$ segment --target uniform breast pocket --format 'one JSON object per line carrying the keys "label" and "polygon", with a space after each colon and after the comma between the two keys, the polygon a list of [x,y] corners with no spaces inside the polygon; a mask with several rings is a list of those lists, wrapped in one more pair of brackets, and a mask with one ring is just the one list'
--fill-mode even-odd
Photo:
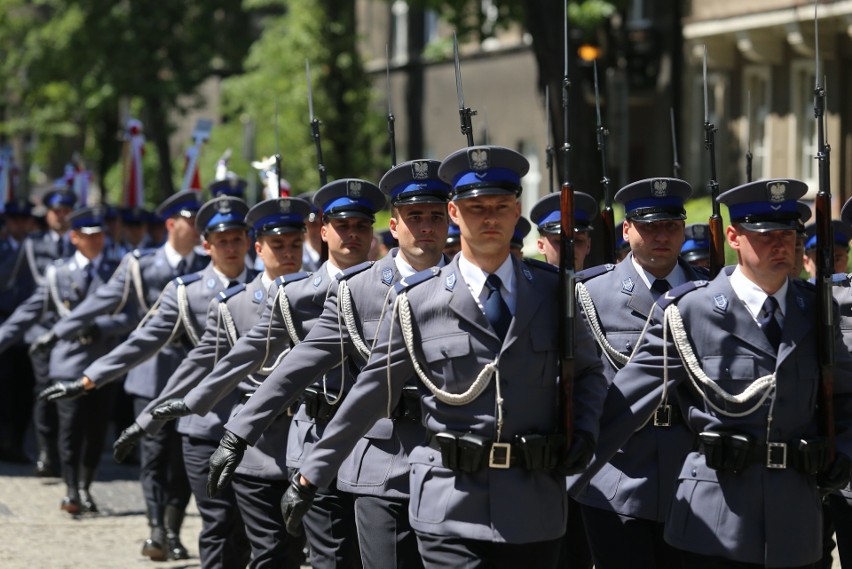
{"label": "uniform breast pocket", "polygon": [[531,351],[530,357],[525,360],[524,372],[525,376],[530,381],[544,387],[553,387],[558,381],[558,361],[557,332],[551,328],[543,327],[541,328],[533,328],[530,333]]}
{"label": "uniform breast pocket", "polygon": [[[704,372],[710,379],[715,381],[724,391],[732,395],[737,395],[743,392],[758,376],[757,364],[754,357],[749,355],[724,355],[722,356],[708,356],[702,359],[702,365]],[[723,396],[708,388],[704,388],[705,392],[715,404],[727,410],[735,411],[740,406],[726,401]]]}
{"label": "uniform breast pocket", "polygon": [[808,406],[805,408],[809,411],[815,408],[819,381],[820,381],[819,374],[820,369],[818,359],[815,353],[797,355],[795,359],[796,372],[796,401],[807,402]]}
{"label": "uniform breast pocket", "polygon": [[479,372],[477,368],[475,355],[471,353],[471,344],[469,334],[461,332],[423,340],[422,349],[427,369],[427,373],[439,387],[444,386],[464,390],[473,382]]}

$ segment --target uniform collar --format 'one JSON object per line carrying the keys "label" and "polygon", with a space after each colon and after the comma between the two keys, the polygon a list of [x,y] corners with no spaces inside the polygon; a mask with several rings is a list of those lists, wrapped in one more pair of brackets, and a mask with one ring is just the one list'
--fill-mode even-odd
{"label": "uniform collar", "polygon": [[216,268],[211,266],[212,270],[223,285],[227,289],[232,281],[236,281],[239,283],[245,283],[247,278],[248,273],[246,267],[236,278],[229,278]]}
{"label": "uniform collar", "polygon": [[[397,252],[394,256],[394,262],[401,278],[405,278],[409,277],[417,272],[410,264],[403,259],[403,256]],[[439,268],[443,267],[446,263],[444,255],[441,255],[439,261],[435,266]]]}
{"label": "uniform collar", "polygon": [[[485,286],[485,282],[489,274],[466,259],[462,252],[458,257],[458,264],[461,275],[476,300],[481,303]],[[514,313],[515,282],[515,274],[511,252],[494,273],[502,280],[502,289],[501,293],[510,310]]]}
{"label": "uniform collar", "polygon": [[[730,285],[737,297],[745,304],[751,315],[756,321],[765,301],[769,295],[762,289],[745,276],[741,270],[739,265],[737,265],[730,277]],[[782,318],[786,313],[786,299],[789,282],[788,278],[779,290],[772,295],[778,303],[778,309]]]}
{"label": "uniform collar", "polygon": [[186,257],[181,256],[171,244],[167,241],[163,246],[163,250],[168,264],[172,269],[176,269],[181,260],[186,260],[187,272],[194,256],[194,252],[190,252]]}

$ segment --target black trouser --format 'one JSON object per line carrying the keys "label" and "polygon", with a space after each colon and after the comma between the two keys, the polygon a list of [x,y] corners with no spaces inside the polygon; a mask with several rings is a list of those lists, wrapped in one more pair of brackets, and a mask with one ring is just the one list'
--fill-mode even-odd
{"label": "black trouser", "polygon": [[365,569],[423,569],[423,564],[418,549],[416,536],[410,525],[408,511],[409,501],[405,499],[395,499],[373,496],[357,496],[355,500],[355,513],[361,558]]}
{"label": "black trouser", "polygon": [[558,565],[560,569],[592,569],[592,556],[581,511],[581,505],[568,495],[568,516],[565,536],[561,540],[562,545]]}
{"label": "black trouser", "polygon": [[[60,467],[58,463],[59,459],[58,452],[58,414],[56,404],[45,400],[36,400],[33,416],[38,450],[41,455],[45,453],[53,468],[58,471]],[[35,379],[35,395],[52,384],[49,374],[49,353],[40,352],[30,357]]]}
{"label": "black trouser", "polygon": [[61,400],[56,403],[59,417],[59,449],[63,475],[69,487],[75,489],[79,486],[81,469],[89,473],[90,479],[83,479],[84,484],[91,482],[91,478],[100,462],[104,447],[104,441],[109,419],[110,404],[113,397],[114,385],[107,385],[72,400]]}
{"label": "black trouser", "polygon": [[[682,569],[762,569],[765,565],[739,562],[719,557],[707,556],[685,551],[680,551],[683,562]],[[813,564],[799,566],[790,566],[785,568],[779,567],[773,569],[812,569],[816,566]],[[795,539],[795,536],[790,536],[790,539]]]}
{"label": "black trouser", "polygon": [[209,498],[206,493],[209,471],[209,459],[218,446],[218,442],[183,435],[182,439],[184,463],[194,498],[202,520],[202,528],[199,537],[199,556],[203,569],[227,569],[245,567],[250,557],[250,552],[243,524],[232,485],[226,486],[215,498]]}
{"label": "black trouser", "polygon": [[35,378],[31,361],[27,353],[27,346],[20,344],[11,347],[0,355],[0,382],[4,387],[4,395],[0,399],[0,449],[6,449],[22,451],[26,432],[33,414]]}
{"label": "black trouser", "polygon": [[581,505],[582,514],[596,569],[679,569],[682,563],[679,551],[665,542],[663,535],[663,523],[645,519],[635,518],[588,506]]}
{"label": "black trouser", "polygon": [[828,496],[828,503],[830,510],[836,538],[841,567],[852,567],[852,504],[850,504],[850,498],[833,493]]}
{"label": "black trouser", "polygon": [[[334,480],[328,488],[318,490],[311,507],[303,519],[303,524],[310,548],[310,561],[313,569],[349,569],[361,567],[354,510],[354,495],[339,491]],[[291,478],[294,470],[289,469]]]}
{"label": "black trouser", "polygon": [[[184,467],[180,436],[176,432],[176,421],[168,421],[156,435],[147,435],[142,438],[139,445],[141,454],[140,477],[144,498],[150,510],[152,506],[161,513],[166,505],[174,506],[182,511],[186,508],[190,495],[189,485]],[[151,400],[147,398],[134,396],[134,413],[138,416]]]}
{"label": "black trouser", "polygon": [[281,499],[289,485],[288,480],[268,480],[236,473],[231,483],[245,527],[246,536],[251,547],[252,557],[248,567],[252,569],[299,569],[303,556],[304,538],[295,538],[286,533],[280,505]]}
{"label": "black trouser", "polygon": [[557,567],[561,538],[545,541],[517,544],[490,542],[457,537],[439,536],[417,532],[417,538],[424,565],[428,569],[462,568],[467,569],[516,569],[525,567],[539,569],[553,569]]}

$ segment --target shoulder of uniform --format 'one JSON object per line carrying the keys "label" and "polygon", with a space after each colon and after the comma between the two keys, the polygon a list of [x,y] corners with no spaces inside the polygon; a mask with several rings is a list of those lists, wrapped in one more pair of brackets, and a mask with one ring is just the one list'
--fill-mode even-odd
{"label": "shoulder of uniform", "polygon": [[225,302],[230,298],[246,290],[247,286],[244,282],[239,284],[218,293],[217,298],[220,302]]}
{"label": "shoulder of uniform", "polygon": [[368,269],[374,265],[376,261],[365,261],[365,262],[358,264],[347,269],[341,271],[337,274],[335,278],[339,281],[347,280],[348,278],[364,271]]}
{"label": "shoulder of uniform", "polygon": [[560,268],[545,262],[535,259],[528,258],[524,258],[523,263],[528,266],[531,267],[547,271],[548,272],[558,273]]}
{"label": "shoulder of uniform", "polygon": [[130,254],[134,257],[138,259],[155,253],[157,249],[151,248],[138,248],[133,250]]}
{"label": "shoulder of uniform", "polygon": [[182,285],[188,285],[194,282],[199,281],[202,277],[200,272],[193,273],[179,276],[172,281],[175,286]]}
{"label": "shoulder of uniform", "polygon": [[[831,278],[831,282],[832,286],[837,287],[848,287],[852,286],[852,273],[834,273]],[[800,279],[795,279],[802,282],[807,282]]]}
{"label": "shoulder of uniform", "polygon": [[609,263],[601,265],[595,266],[580,272],[575,275],[575,281],[580,282],[584,282],[599,276],[610,272],[614,270],[616,265],[614,264]]}
{"label": "shoulder of uniform", "polygon": [[303,271],[303,272],[293,273],[281,276],[275,279],[275,284],[279,287],[287,284],[305,279],[312,275],[312,272]]}
{"label": "shoulder of uniform", "polygon": [[428,280],[432,279],[440,274],[440,269],[436,267],[431,267],[431,268],[418,272],[408,277],[401,279],[395,286],[395,290],[397,294]]}
{"label": "shoulder of uniform", "polygon": [[710,272],[708,268],[705,267],[695,266],[690,267],[699,278],[695,280],[710,280],[711,278]]}
{"label": "shoulder of uniform", "polygon": [[699,280],[688,281],[685,283],[673,288],[660,297],[657,302],[660,307],[664,309],[669,305],[688,293],[704,287],[708,285],[709,281],[701,279]]}
{"label": "shoulder of uniform", "polygon": [[[852,274],[839,273],[832,275],[831,281],[833,286],[845,287],[849,285],[849,278],[852,277]],[[816,291],[816,283],[803,279],[790,279],[794,286],[807,291]]]}

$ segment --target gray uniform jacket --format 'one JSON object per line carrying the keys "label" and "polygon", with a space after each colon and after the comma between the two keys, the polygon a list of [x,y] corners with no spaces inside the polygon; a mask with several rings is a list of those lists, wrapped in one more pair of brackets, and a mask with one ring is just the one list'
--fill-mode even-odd
{"label": "gray uniform jacket", "polygon": [[[112,381],[130,369],[147,360],[168,344],[182,343],[187,350],[194,347],[204,330],[209,302],[225,288],[211,265],[202,271],[180,277],[170,282],[163,291],[159,304],[152,308],[147,319],[120,345],[85,369],[84,375],[97,385]],[[183,312],[178,308],[184,291],[188,309]],[[153,387],[158,383],[159,377],[149,375],[147,379]],[[150,397],[158,394],[159,390]]]}
{"label": "gray uniform jacket", "polygon": [[[57,261],[47,268],[45,280],[26,301],[19,306],[0,328],[0,352],[4,351],[17,342],[35,323],[47,321],[77,305],[106,282],[118,264],[105,258],[101,260],[91,281],[87,286],[83,272],[73,258]],[[97,327],[99,335],[97,341],[83,343],[76,339],[60,340],[50,353],[49,376],[54,379],[78,379],[84,368],[95,359],[107,352],[119,342],[120,338],[132,329],[134,324],[132,318],[126,313],[95,318],[93,322]]]}
{"label": "gray uniform jacket", "polygon": [[[655,427],[652,421],[636,432],[619,451],[575,498],[582,504],[628,516],[662,522],[667,514],[684,454],[692,448],[694,435],[681,422],[679,411],[674,409],[675,424],[668,427]],[[577,280],[585,286],[595,307],[596,319],[610,346],[625,356],[630,356],[650,315],[654,302],[650,291],[639,276],[633,263],[631,254],[620,264],[593,268],[578,274]],[[698,272],[684,261],[678,260],[688,280],[707,279],[706,271]],[[607,381],[611,382],[616,373],[623,365],[613,366],[611,359],[601,355]],[[589,324],[589,315],[582,311],[585,323]]]}
{"label": "gray uniform jacket", "polygon": [[[73,255],[75,251],[67,233],[55,241],[53,231],[43,231],[28,235],[17,250],[13,262],[6,270],[3,294],[11,304],[12,310],[31,296],[34,290],[43,283],[47,267],[56,261]],[[25,343],[30,343],[49,330],[59,316],[55,312],[46,311],[40,314],[40,319],[27,329],[24,337]]]}
{"label": "gray uniform jacket", "polygon": [[[325,263],[313,275],[285,286],[284,290],[293,309],[293,317],[299,338],[303,340],[319,319],[329,295],[334,291],[339,281],[329,278]],[[251,444],[256,444],[264,429],[250,427],[246,424],[258,420],[268,427],[283,410],[277,406],[277,391],[274,385],[267,387],[265,380],[254,393],[240,412],[226,424],[225,428],[246,439]],[[306,405],[302,403],[294,414],[288,437],[286,463],[288,467],[297,468],[321,435],[327,423],[310,418],[306,410]],[[332,400],[351,385],[358,370],[348,358],[344,365],[328,371],[320,382],[315,384],[322,398],[324,391],[328,399]],[[277,408],[271,417],[266,410],[269,406]],[[289,352],[278,366],[282,366],[289,356]],[[280,311],[275,311],[276,317],[280,319]],[[272,405],[267,404],[269,399],[275,400]],[[193,410],[192,403],[187,402]]]}
{"label": "gray uniform jacket", "polygon": [[[171,280],[178,276],[168,263],[164,248],[147,250],[136,250],[126,255],[110,280],[99,288],[82,303],[54,325],[53,330],[59,338],[72,337],[95,317],[113,313],[126,305],[131,307],[130,311],[138,324],[155,303]],[[126,393],[146,398],[154,398],[162,389],[167,379],[186,355],[186,347],[178,342],[171,342],[163,347],[154,355],[129,371],[124,385]],[[188,274],[200,271],[209,263],[209,256],[195,254],[187,270]],[[139,274],[138,281],[133,275]]]}
{"label": "gray uniform jacket", "polygon": [[[199,386],[214,367],[229,351],[233,343],[246,334],[259,320],[267,302],[267,292],[263,287],[262,276],[258,275],[250,283],[225,290],[210,302],[206,329],[200,341],[171,377],[162,393],[137,417],[136,422],[151,434],[157,433],[165,422],[152,419],[149,411],[159,403],[171,398],[183,397]],[[193,414],[179,419],[179,431],[184,432],[189,424],[207,423],[210,428],[208,432],[217,436],[217,442],[224,434],[223,426],[229,417],[241,408],[243,397],[255,388],[256,380],[250,376],[238,388],[222,392],[216,392],[210,413],[201,416]],[[276,425],[279,431],[276,439],[282,445],[269,455],[262,453],[259,448],[249,449],[237,471],[258,477],[280,479],[286,477],[282,450],[287,438],[289,419],[285,414]],[[234,325],[226,324],[225,318],[230,318]],[[222,304],[228,309],[220,314]]]}
{"label": "gray uniform jacket", "polygon": [[[668,367],[669,399],[675,398],[692,432],[706,431],[744,433],[759,443],[785,442],[795,447],[800,439],[818,435],[816,407],[819,378],[815,323],[815,293],[812,286],[797,280],[791,281],[787,293],[782,338],[777,357],[763,332],[729,285],[730,266],[705,286],[701,286],[676,300],[692,350],[706,377],[730,394],[739,394],[757,378],[775,373],[775,393],[753,411],[736,418],[713,409],[707,401],[728,412],[745,412],[750,405],[727,401],[707,386],[690,381],[671,339],[666,346],[668,357],[664,358],[662,310],[656,307],[654,322],[630,364],[617,373],[607,395],[596,459],[588,471],[593,471],[649,419],[662,398],[664,365]],[[793,468],[773,469],[754,463],[737,475],[708,468],[703,454],[692,452],[685,454],[665,528],[665,541],[680,549],[766,566],[799,566],[816,562],[822,555],[821,501],[814,478]],[[845,349],[838,326],[835,339],[834,408],[838,451],[852,457],[852,360]],[[772,424],[766,424],[772,408]]]}
{"label": "gray uniform jacket", "polygon": [[[338,284],[345,280],[350,295],[353,318],[357,333],[366,348],[371,348],[384,314],[390,311],[395,294],[393,287],[400,279],[394,259],[399,249],[394,249],[375,264],[365,263],[340,273],[338,283],[329,294],[322,314],[303,341],[296,346],[264,382],[263,394],[267,394],[260,409],[252,402],[250,410],[231,424],[240,424],[240,432],[250,441],[265,431],[271,421],[324,372],[339,364],[342,354],[360,367],[367,362],[358,350],[338,306]],[[424,440],[425,433],[421,424],[410,421],[381,418],[353,449],[339,449],[343,456],[349,454],[337,473],[338,489],[356,494],[408,498],[408,451]],[[338,422],[334,417],[325,428],[324,435],[337,429]]]}
{"label": "gray uniform jacket", "polygon": [[[497,437],[496,399],[498,381],[502,398],[503,418],[501,441],[511,441],[516,434],[550,434],[559,431],[557,330],[560,318],[557,309],[558,275],[552,269],[512,259],[517,283],[515,315],[502,345],[462,278],[456,257],[447,267],[432,270],[435,276],[407,290],[414,328],[415,357],[435,386],[456,395],[466,391],[486,365],[498,359],[497,372],[478,396],[462,406],[442,402],[431,392],[421,386],[423,423],[431,432],[470,432],[494,441]],[[564,533],[567,509],[564,479],[551,471],[539,470],[483,468],[471,474],[444,469],[440,453],[429,446],[415,446],[408,458],[411,465],[409,515],[413,529],[421,532],[497,542],[522,543],[556,539]],[[336,418],[336,429],[318,443],[301,470],[304,476],[320,487],[329,484],[346,455],[338,450],[352,448],[374,423],[398,403],[405,382],[416,373],[402,336],[399,320],[386,313],[370,359]],[[591,338],[579,319],[575,326],[575,374],[574,395],[575,428],[597,437],[600,410],[607,386]],[[409,281],[425,278],[421,272]]]}

